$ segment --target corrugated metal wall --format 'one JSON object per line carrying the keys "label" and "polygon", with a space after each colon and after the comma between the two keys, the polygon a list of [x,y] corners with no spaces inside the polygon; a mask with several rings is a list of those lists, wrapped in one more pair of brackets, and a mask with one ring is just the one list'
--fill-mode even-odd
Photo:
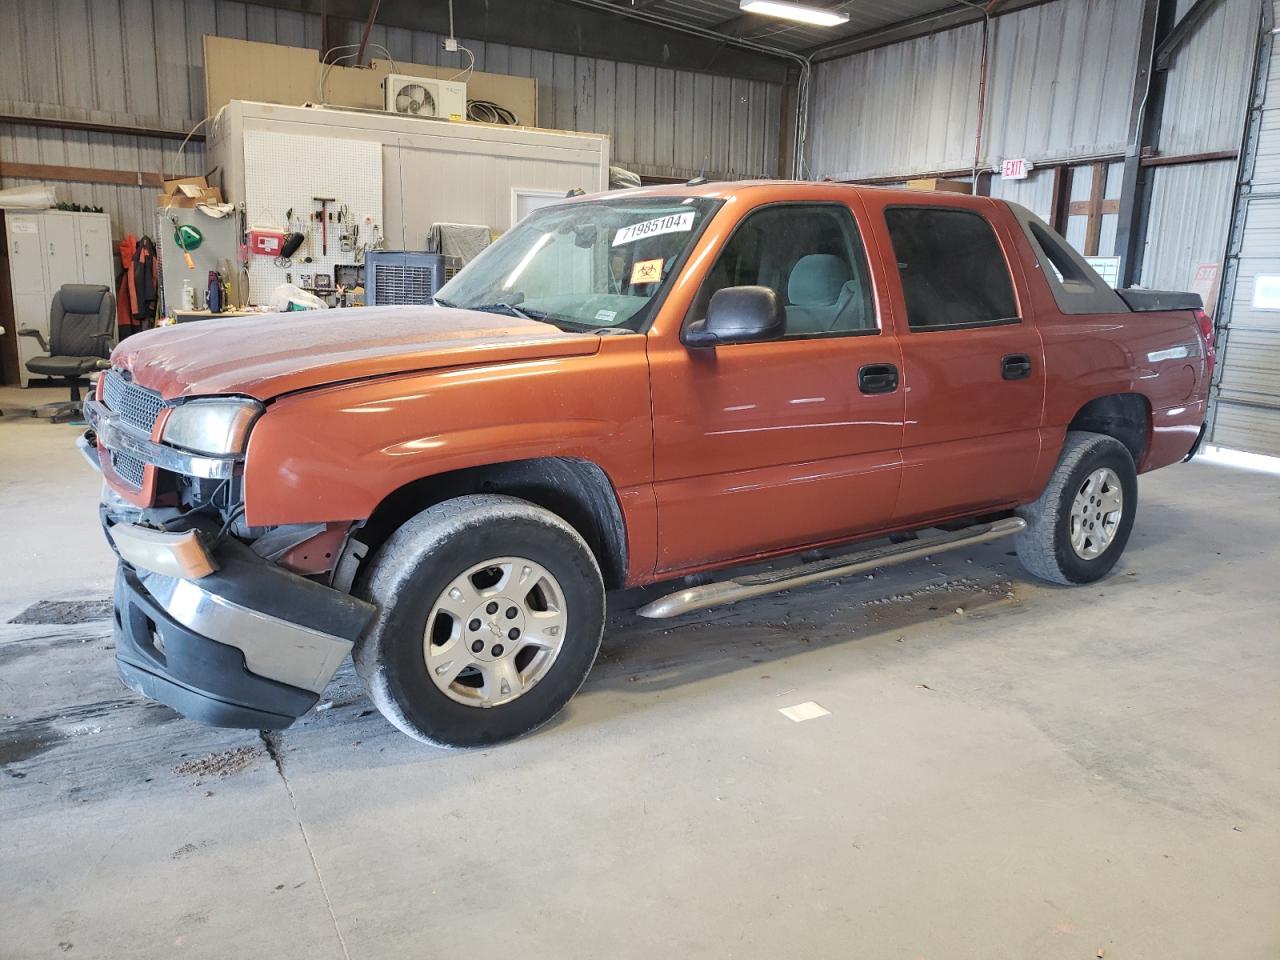
{"label": "corrugated metal wall", "polygon": [[[94,133],[0,122],[0,159],[5,161],[145,172],[178,172],[192,175],[204,172],[203,144],[189,146],[180,160],[177,155],[179,141],[123,134]],[[118,238],[126,234],[154,235],[155,187],[123,186],[68,182],[51,183],[59,200],[103,209],[111,217],[113,237]],[[35,184],[41,181],[5,176],[0,183],[5,188]]]}
{"label": "corrugated metal wall", "polygon": [[1143,286],[1156,289],[1189,290],[1198,263],[1221,263],[1225,248],[1237,168],[1235,159],[1162,167],[1153,171],[1151,202],[1141,280]]}
{"label": "corrugated metal wall", "polygon": [[[983,153],[984,164],[1015,156],[1041,161],[1122,153],[1127,137],[1129,98],[1137,52],[1141,0],[1061,0],[993,19]],[[807,159],[808,174],[854,179],[960,169],[972,164],[976,122],[976,99],[981,29],[973,25],[827,62],[815,66]]]}
{"label": "corrugated metal wall", "polygon": [[[3,0],[0,11],[0,113],[118,124],[143,129],[187,130],[202,117],[204,108],[202,35],[208,34],[300,46],[319,47],[319,16],[225,0]],[[534,77],[538,80],[540,125],[610,134],[614,162],[648,175],[687,177],[703,172],[730,177],[778,174],[781,92],[779,85],[462,39],[482,71]],[[14,162],[98,166],[158,172],[162,152],[172,155],[177,143],[135,136],[86,134],[20,124],[0,124],[0,158]],[[57,188],[62,199],[105,206],[117,233],[150,232],[151,189],[61,183]],[[370,41],[384,45],[393,57],[429,64],[455,62],[457,55],[442,52],[437,34],[375,26]],[[203,168],[203,147],[195,143],[181,173]],[[23,183],[5,178],[3,187]]]}
{"label": "corrugated metal wall", "polygon": [[[1193,154],[1239,148],[1241,138],[1245,105],[1249,93],[1261,0],[1226,0],[1217,5],[1177,55],[1168,74],[1160,133],[1160,151],[1166,154]],[[1179,18],[1192,6],[1195,0],[1178,0],[1177,11]]]}
{"label": "corrugated metal wall", "polygon": [[[1196,154],[1239,149],[1242,137],[1262,0],[1229,0],[1218,4],[1175,58],[1168,74],[1159,140],[1160,153],[1167,155]],[[1154,169],[1149,222],[1142,266],[1141,284],[1158,289],[1188,289],[1196,264],[1221,262],[1225,248],[1237,167],[1236,161],[1215,161]],[[1195,0],[1179,0],[1177,8],[1181,17]]]}

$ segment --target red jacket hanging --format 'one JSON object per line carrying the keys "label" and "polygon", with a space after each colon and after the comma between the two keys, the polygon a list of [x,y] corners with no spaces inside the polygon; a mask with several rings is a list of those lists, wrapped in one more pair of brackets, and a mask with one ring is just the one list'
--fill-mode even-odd
{"label": "red jacket hanging", "polygon": [[140,239],[133,235],[127,235],[119,244],[121,273],[118,284],[117,317],[122,336],[150,326],[155,314],[158,280],[156,250],[152,240],[145,236]]}

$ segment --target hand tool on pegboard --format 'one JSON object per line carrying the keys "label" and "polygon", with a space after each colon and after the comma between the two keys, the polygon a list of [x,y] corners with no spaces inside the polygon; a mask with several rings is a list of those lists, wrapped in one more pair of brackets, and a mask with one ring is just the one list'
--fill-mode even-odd
{"label": "hand tool on pegboard", "polygon": [[328,205],[336,202],[336,198],[320,197],[313,197],[313,202],[320,204],[320,209],[315,215],[316,219],[320,221],[322,238],[322,256],[327,256],[327,224],[329,217]]}

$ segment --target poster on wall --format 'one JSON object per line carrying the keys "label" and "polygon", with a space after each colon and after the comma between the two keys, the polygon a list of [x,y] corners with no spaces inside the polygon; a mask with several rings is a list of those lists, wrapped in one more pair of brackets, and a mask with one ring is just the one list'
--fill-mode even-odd
{"label": "poster on wall", "polygon": [[1120,256],[1086,256],[1085,259],[1089,264],[1110,287],[1115,288],[1119,282],[1120,266]]}

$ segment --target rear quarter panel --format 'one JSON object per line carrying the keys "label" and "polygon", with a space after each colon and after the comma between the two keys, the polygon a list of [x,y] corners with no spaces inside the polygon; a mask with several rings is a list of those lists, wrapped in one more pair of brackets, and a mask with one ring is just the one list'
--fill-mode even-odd
{"label": "rear quarter panel", "polygon": [[1115,394],[1138,394],[1150,405],[1151,431],[1144,454],[1137,466],[1140,473],[1179,461],[1190,449],[1205,418],[1207,392],[1206,361],[1194,316],[1184,311],[1074,315],[1061,314],[1032,247],[1006,207],[1005,213],[1022,266],[1021,275],[1025,298],[1032,304],[1044,347],[1046,379],[1045,408],[1042,431],[1043,454],[1038,465],[1037,490],[1042,488],[1054,466],[1068,427],[1075,415],[1091,400]]}

